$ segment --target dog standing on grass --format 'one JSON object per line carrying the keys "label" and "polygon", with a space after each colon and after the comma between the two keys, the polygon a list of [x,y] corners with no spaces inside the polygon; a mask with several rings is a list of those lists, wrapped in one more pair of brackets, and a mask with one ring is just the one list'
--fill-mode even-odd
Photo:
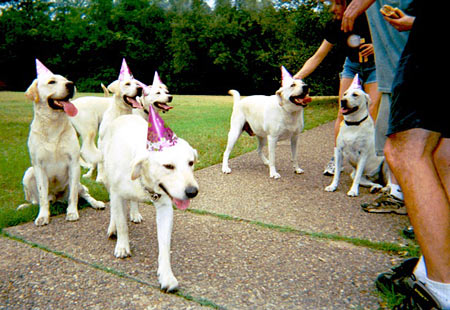
{"label": "dog standing on grass", "polygon": [[[223,155],[222,172],[227,174],[232,172],[228,164],[229,156],[236,142],[244,130],[251,135],[256,135],[258,139],[258,147],[257,151],[264,164],[269,166],[269,174],[271,178],[281,178],[275,167],[275,153],[276,145],[279,140],[290,139],[291,143],[291,157],[293,164],[295,173],[300,174],[304,171],[298,166],[297,152],[297,146],[299,135],[302,131],[304,126],[303,113],[303,109],[311,99],[308,95],[309,88],[302,80],[294,79],[283,66],[282,69],[282,85],[275,95],[269,96],[260,95],[247,97],[241,100],[240,95],[235,89],[228,92],[233,95],[234,101],[233,109],[228,137],[227,147]],[[262,149],[268,142],[268,148],[269,160],[264,156]]]}
{"label": "dog standing on grass", "polygon": [[331,184],[324,189],[327,191],[332,192],[336,190],[338,186],[344,158],[349,162],[353,170],[351,175],[353,182],[351,187],[347,194],[348,196],[355,197],[359,195],[359,186],[370,187],[370,192],[375,192],[383,188],[383,184],[375,183],[380,180],[389,186],[387,167],[384,157],[376,155],[375,146],[374,124],[369,112],[370,98],[368,94],[363,91],[359,81],[358,75],[356,75],[351,86],[344,94],[340,103],[341,109],[344,119],[341,125],[337,139],[334,157],[335,159],[335,173]]}
{"label": "dog standing on grass", "polygon": [[[75,91],[74,83],[59,75],[55,75],[36,59],[37,77],[26,91],[25,96],[34,102],[34,117],[29,130],[28,145],[32,166],[25,173],[23,179],[25,198],[28,202],[39,205],[39,213],[34,223],[38,226],[49,224],[50,212],[50,202],[68,199],[68,206],[65,220],[74,221],[79,220],[78,207],[78,196],[84,198],[93,208],[100,209],[105,207],[104,203],[97,201],[88,194],[87,188],[80,183],[80,167],[79,163],[80,149],[76,133],[67,116],[75,116],[78,110],[70,101]],[[22,204],[18,209],[28,206],[30,204]]]}

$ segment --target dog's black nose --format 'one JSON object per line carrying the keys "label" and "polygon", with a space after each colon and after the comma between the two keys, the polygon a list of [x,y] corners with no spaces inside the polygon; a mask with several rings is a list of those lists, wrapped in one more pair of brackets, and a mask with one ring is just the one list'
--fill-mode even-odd
{"label": "dog's black nose", "polygon": [[143,89],[140,87],[138,87],[137,90],[137,95],[135,96],[142,96]]}
{"label": "dog's black nose", "polygon": [[68,91],[70,95],[70,97],[73,97],[74,93],[75,87],[73,82],[69,81],[70,82],[67,82],[65,86]]}
{"label": "dog's black nose", "polygon": [[308,93],[310,89],[309,85],[305,84],[304,86],[303,84],[303,93],[307,94]]}
{"label": "dog's black nose", "polygon": [[169,95],[171,96],[168,96],[168,102],[172,102],[173,96]]}
{"label": "dog's black nose", "polygon": [[194,186],[190,186],[185,189],[185,193],[188,198],[193,198],[197,196],[198,192],[198,188]]}
{"label": "dog's black nose", "polygon": [[343,108],[347,108],[348,101],[346,100],[348,99],[342,99],[340,102],[340,106]]}

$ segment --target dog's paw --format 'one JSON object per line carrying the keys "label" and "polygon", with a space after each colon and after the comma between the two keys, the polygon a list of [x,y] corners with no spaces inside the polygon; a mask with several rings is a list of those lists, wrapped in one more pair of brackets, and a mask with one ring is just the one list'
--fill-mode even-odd
{"label": "dog's paw", "polygon": [[117,242],[114,253],[115,257],[120,258],[125,258],[131,256],[131,253],[129,245],[130,244],[126,245],[122,245],[118,243]]}
{"label": "dog's paw", "polygon": [[304,172],[304,170],[300,168],[296,168],[295,171],[296,174],[303,174]]}
{"label": "dog's paw", "polygon": [[281,178],[281,175],[279,173],[275,172],[276,173],[270,173],[270,178],[277,179]]}
{"label": "dog's paw", "polygon": [[360,193],[356,190],[349,190],[347,193],[348,196],[351,197],[357,197],[359,194]]}
{"label": "dog's paw", "polygon": [[70,212],[66,214],[66,220],[69,221],[77,221],[79,218],[79,216],[78,212]]}
{"label": "dog's paw", "polygon": [[130,218],[131,222],[136,223],[141,223],[143,220],[143,216],[138,212],[134,213],[130,213]]}
{"label": "dog's paw", "polygon": [[231,173],[231,169],[228,167],[222,167],[222,172],[225,174],[230,174]]}
{"label": "dog's paw", "polygon": [[337,187],[338,186],[330,185],[326,187],[325,190],[325,191],[329,192],[333,192],[336,191]]}
{"label": "dog's paw", "polygon": [[161,290],[168,291],[166,292],[171,292],[177,290],[178,286],[178,282],[174,275],[170,272],[169,273],[165,272],[167,273],[159,273],[158,278],[160,285]]}
{"label": "dog's paw", "polygon": [[98,201],[94,201],[96,202],[93,202],[90,204],[92,208],[93,207],[95,209],[105,209],[106,206],[104,202]]}
{"label": "dog's paw", "polygon": [[49,216],[37,216],[39,217],[35,219],[35,225],[38,226],[43,226],[49,224]]}
{"label": "dog's paw", "polygon": [[110,223],[108,227],[107,234],[108,238],[112,238],[117,235],[117,229],[115,224]]}

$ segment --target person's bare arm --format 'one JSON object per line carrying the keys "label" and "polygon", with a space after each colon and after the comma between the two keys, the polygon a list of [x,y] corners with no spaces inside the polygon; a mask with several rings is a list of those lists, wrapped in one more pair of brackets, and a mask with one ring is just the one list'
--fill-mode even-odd
{"label": "person's bare arm", "polygon": [[357,17],[363,13],[372,5],[375,0],[352,0],[346,9],[343,16],[342,21],[341,29],[345,32],[349,32],[353,30],[354,23]]}
{"label": "person's bare arm", "polygon": [[313,56],[312,56],[305,62],[303,66],[293,77],[295,79],[303,79],[310,75],[320,64],[333,47],[333,44],[329,43],[327,40],[323,40],[323,42],[322,43]]}

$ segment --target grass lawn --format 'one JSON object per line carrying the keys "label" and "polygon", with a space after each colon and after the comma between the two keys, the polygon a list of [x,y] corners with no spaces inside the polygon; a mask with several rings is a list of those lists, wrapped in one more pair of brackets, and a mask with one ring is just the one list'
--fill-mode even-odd
{"label": "grass lawn", "polygon": [[[0,172],[0,229],[33,220],[37,216],[38,206],[16,211],[16,207],[25,201],[21,182],[23,174],[30,165],[30,160],[27,145],[27,139],[30,125],[33,115],[33,103],[27,100],[22,92],[8,92],[2,91],[0,95]],[[175,95],[172,104],[174,109],[161,115],[178,136],[188,141],[199,152],[199,161],[196,166],[196,170],[221,162],[222,155],[226,145],[233,100],[231,96],[193,96]],[[335,119],[337,111],[336,97],[313,98],[313,100],[305,110],[305,129],[307,130]],[[256,139],[243,134],[232,151],[231,158],[256,149],[257,144]],[[108,195],[104,187],[91,180],[82,179],[82,183],[88,187],[92,196],[103,201],[109,201]],[[51,206],[52,214],[57,214],[65,211],[65,205],[59,203]],[[80,93],[76,97],[91,95],[103,96],[103,94],[92,94]]]}

